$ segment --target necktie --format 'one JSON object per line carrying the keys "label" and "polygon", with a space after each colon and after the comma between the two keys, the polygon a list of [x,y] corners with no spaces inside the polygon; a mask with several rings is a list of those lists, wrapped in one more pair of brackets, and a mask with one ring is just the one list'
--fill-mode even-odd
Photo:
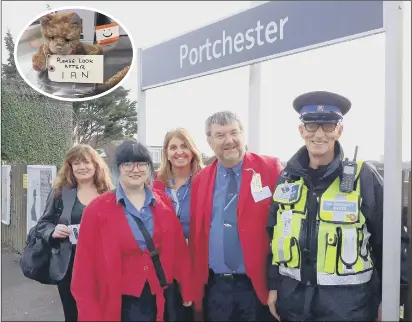
{"label": "necktie", "polygon": [[237,216],[237,187],[236,176],[233,169],[228,169],[227,172],[229,181],[226,196],[226,200],[224,209],[223,214],[223,222],[224,226],[223,231],[224,238],[223,242],[224,250],[224,257],[226,265],[233,271],[240,265],[242,256],[242,251],[239,237],[238,233]]}

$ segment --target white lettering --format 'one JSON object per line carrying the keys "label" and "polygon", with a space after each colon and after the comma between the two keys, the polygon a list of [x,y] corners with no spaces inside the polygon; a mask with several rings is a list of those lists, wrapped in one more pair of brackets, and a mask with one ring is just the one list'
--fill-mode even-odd
{"label": "white lettering", "polygon": [[210,55],[210,48],[212,44],[210,43],[209,39],[206,39],[206,50],[207,60],[211,60],[213,58]]}
{"label": "white lettering", "polygon": [[246,44],[246,49],[248,50],[252,48],[253,48],[253,47],[255,43],[255,41],[254,37],[249,34],[255,30],[253,29],[248,29],[245,35],[246,40],[251,43],[247,45]]}
{"label": "white lettering", "polygon": [[205,48],[206,48],[206,44],[200,46],[199,55],[199,63],[203,62],[202,61],[202,53]]}
{"label": "white lettering", "polygon": [[[180,47],[180,68],[183,68],[183,59],[187,57],[188,53],[188,47],[187,45],[183,45],[181,46]],[[183,54],[182,50],[185,50],[185,53]]]}
{"label": "white lettering", "polygon": [[272,34],[276,34],[277,32],[277,26],[276,22],[270,22],[266,27],[265,34],[265,38],[268,43],[272,43],[276,41],[277,40],[277,36],[275,36],[272,38],[270,38],[271,33]]}
{"label": "white lettering", "polygon": [[[196,48],[192,48],[190,51],[189,56],[189,60],[191,65],[195,65],[197,63],[199,56],[198,58],[198,53]],[[195,57],[195,59],[192,59],[193,53]]]}
{"label": "white lettering", "polygon": [[232,52],[239,53],[245,50],[250,50],[257,45],[262,46],[266,44],[271,44],[284,39],[285,31],[285,26],[288,21],[288,17],[279,19],[279,21],[270,21],[266,24],[262,24],[260,20],[257,21],[255,27],[246,30],[246,32],[240,32],[230,35],[226,30],[222,30],[222,39],[210,40],[208,37],[204,43],[190,49],[187,44],[180,45],[180,68],[183,68],[184,61],[188,59],[192,66],[205,61],[209,61],[213,59],[217,59],[223,56],[232,55]]}
{"label": "white lettering", "polygon": [[260,24],[260,19],[258,22],[257,20],[257,25],[255,29],[257,34],[257,43],[260,47],[261,46],[265,43],[261,40],[260,35],[260,31],[263,30],[264,27]]}
{"label": "white lettering", "polygon": [[230,36],[226,37],[226,33],[224,29],[223,34],[223,56],[227,55],[226,54],[226,49],[225,51],[226,47],[225,46],[227,43],[228,42],[230,43],[229,48],[229,55],[232,54],[232,38]]}
{"label": "white lettering", "polygon": [[216,53],[216,45],[221,43],[221,40],[217,40],[213,43],[212,52],[214,58],[218,58],[223,54],[219,53]]}
{"label": "white lettering", "polygon": [[242,46],[238,48],[239,43],[240,44],[243,44],[244,41],[244,35],[242,33],[238,33],[234,38],[234,48],[236,52],[239,52],[243,50],[243,45]]}
{"label": "white lettering", "polygon": [[284,27],[285,25],[288,21],[288,17],[285,18],[280,20],[280,39],[283,40],[284,36]]}

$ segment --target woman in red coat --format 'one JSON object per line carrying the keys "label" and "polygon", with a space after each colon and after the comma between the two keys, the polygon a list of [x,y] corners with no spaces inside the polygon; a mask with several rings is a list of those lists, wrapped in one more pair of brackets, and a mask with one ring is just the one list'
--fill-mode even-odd
{"label": "woman in red coat", "polygon": [[[146,147],[134,141],[125,141],[116,149],[116,161],[119,171],[119,183],[115,191],[106,193],[94,200],[85,210],[82,219],[73,271],[72,292],[77,303],[80,321],[163,321],[165,317],[165,296],[152,261],[158,253],[165,277],[169,285],[179,284],[184,302],[180,305],[190,306],[193,299],[191,285],[192,267],[188,249],[181,226],[174,210],[172,203],[165,193],[156,189],[150,189],[145,183],[153,172],[153,163],[149,152]],[[149,234],[157,251],[151,254],[148,249],[150,245],[144,235],[144,231]],[[140,225],[146,228],[142,231]]]}

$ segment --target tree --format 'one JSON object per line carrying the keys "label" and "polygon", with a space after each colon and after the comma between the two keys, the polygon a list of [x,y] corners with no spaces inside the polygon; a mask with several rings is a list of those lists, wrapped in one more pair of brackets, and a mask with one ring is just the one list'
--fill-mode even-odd
{"label": "tree", "polygon": [[72,144],[71,140],[72,132],[71,128],[72,122],[72,103],[54,100],[40,94],[29,87],[22,79],[17,71],[14,59],[14,41],[9,29],[4,39],[9,56],[7,64],[2,64],[1,108],[1,131],[2,135],[1,148],[1,160],[7,162],[22,162],[32,164],[61,164],[67,151]]}
{"label": "tree", "polygon": [[94,148],[98,148],[110,141],[115,140],[120,140],[126,138],[131,138],[137,131],[137,120],[136,101],[130,101],[127,97],[130,91],[120,87],[109,94],[94,100],[73,103],[73,138],[74,142],[91,144]]}
{"label": "tree", "polygon": [[14,58],[14,52],[15,46],[12,34],[11,35],[10,29],[8,29],[5,36],[4,40],[5,42],[5,46],[8,52],[9,56],[7,59],[8,64],[2,64],[2,78],[11,79],[18,79],[19,77],[16,66]]}

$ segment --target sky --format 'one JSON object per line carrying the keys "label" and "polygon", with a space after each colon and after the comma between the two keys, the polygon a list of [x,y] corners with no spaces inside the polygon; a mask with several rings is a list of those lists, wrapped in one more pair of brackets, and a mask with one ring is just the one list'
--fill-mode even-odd
{"label": "sky", "polygon": [[[285,162],[304,144],[298,132],[299,119],[292,107],[293,99],[304,92],[316,90],[329,90],[348,97],[352,103],[352,109],[345,117],[343,134],[340,140],[346,153],[351,156],[358,145],[358,159],[380,160],[384,152],[384,95],[385,86],[384,71],[384,33],[356,40],[276,59],[262,63],[261,103],[262,107],[260,128],[252,131],[261,131],[261,153],[279,157]],[[126,28],[136,48],[149,46],[169,39],[233,14],[250,6],[249,1],[177,1],[173,2],[119,1],[2,1],[2,39],[8,27],[15,40],[26,25],[46,11],[46,3],[54,9],[77,5],[97,9],[109,15]],[[200,150],[207,155],[214,155],[207,143],[204,131],[204,123],[207,117],[217,111],[230,110],[238,114],[248,132],[248,102],[249,66],[149,90],[146,95],[147,113],[147,145],[162,145],[165,131],[180,126],[188,128]],[[411,2],[405,1],[404,31],[403,126],[402,148],[404,162],[411,159]],[[131,90],[130,99],[137,100],[137,69],[136,64],[122,86]],[[3,39],[2,44],[2,61],[6,63],[7,55]]]}

